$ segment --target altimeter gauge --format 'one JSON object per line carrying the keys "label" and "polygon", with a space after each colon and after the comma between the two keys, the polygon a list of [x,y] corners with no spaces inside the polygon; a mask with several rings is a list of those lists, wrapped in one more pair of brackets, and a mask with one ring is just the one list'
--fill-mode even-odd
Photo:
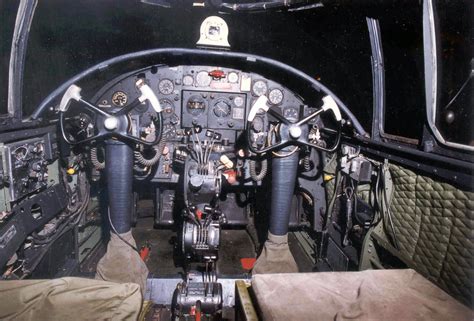
{"label": "altimeter gauge", "polygon": [[277,88],[270,90],[269,95],[268,97],[271,104],[276,105],[280,104],[283,100],[284,96],[282,90],[281,90]]}
{"label": "altimeter gauge", "polygon": [[174,85],[172,81],[168,79],[164,79],[160,81],[158,85],[159,92],[164,95],[168,95],[173,93],[174,89]]}
{"label": "altimeter gauge", "polygon": [[125,106],[128,100],[128,97],[126,93],[122,91],[117,91],[112,95],[112,99],[111,100],[113,104],[120,107]]}
{"label": "altimeter gauge", "polygon": [[268,89],[267,84],[262,80],[258,80],[253,84],[252,88],[252,92],[255,96],[259,97],[266,94]]}

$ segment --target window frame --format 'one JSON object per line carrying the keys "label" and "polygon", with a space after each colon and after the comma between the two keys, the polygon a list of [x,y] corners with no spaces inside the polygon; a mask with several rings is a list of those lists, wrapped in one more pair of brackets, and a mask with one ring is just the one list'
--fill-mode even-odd
{"label": "window frame", "polygon": [[436,140],[441,144],[445,146],[466,151],[474,151],[474,146],[466,145],[446,140],[436,126],[436,119],[437,109],[439,104],[438,97],[439,86],[438,71],[437,32],[435,10],[433,0],[423,0],[423,30],[424,52],[425,86],[426,107],[428,124]]}
{"label": "window frame", "polygon": [[385,65],[382,42],[382,35],[379,20],[374,18],[367,17],[367,24],[370,38],[372,53],[373,92],[373,121],[371,133],[373,139],[379,141],[384,141],[389,140],[403,143],[414,148],[418,147],[422,140],[422,136],[416,139],[397,135],[390,134],[385,132],[386,93],[385,92]]}

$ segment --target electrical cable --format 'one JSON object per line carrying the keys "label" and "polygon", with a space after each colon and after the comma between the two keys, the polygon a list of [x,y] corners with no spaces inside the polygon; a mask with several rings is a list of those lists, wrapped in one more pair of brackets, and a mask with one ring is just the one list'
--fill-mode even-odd
{"label": "electrical cable", "polygon": [[267,159],[263,159],[260,163],[260,171],[257,175],[257,171],[256,167],[257,161],[253,160],[249,160],[249,172],[252,179],[257,182],[261,181],[266,177],[268,170],[268,163]]}
{"label": "electrical cable", "polygon": [[147,167],[151,167],[157,164],[159,160],[162,155],[163,151],[166,146],[167,141],[164,137],[163,135],[163,139],[160,142],[160,143],[152,147],[155,152],[154,156],[149,159],[145,158],[142,153],[138,151],[134,151],[134,156],[136,161],[140,164]]}
{"label": "electrical cable", "polygon": [[[284,152],[283,154],[278,152],[272,151],[272,154],[277,157],[281,158],[290,156],[296,152],[299,148],[298,146],[294,146],[294,149],[286,154]],[[276,126],[274,126],[272,125],[269,131],[270,134],[277,134],[278,125]],[[272,137],[273,136],[269,135],[267,137],[267,146],[270,146]]]}
{"label": "electrical cable", "polygon": [[280,153],[273,151],[272,152],[273,155],[280,158],[288,157],[292,155],[299,150],[299,147],[298,146],[294,146],[294,149],[291,151],[285,154]]}
{"label": "electrical cable", "polygon": [[136,247],[134,246],[126,240],[118,233],[113,224],[111,218],[110,213],[110,209],[108,209],[108,218],[110,226],[115,234],[116,234],[119,239],[121,240],[131,248],[138,253],[140,253],[140,250]]}
{"label": "electrical cable", "polygon": [[305,155],[302,160],[302,164],[305,172],[309,172],[311,169],[311,162],[310,155]]}
{"label": "electrical cable", "polygon": [[92,147],[90,151],[90,159],[94,167],[98,170],[106,169],[105,168],[105,161],[99,161],[97,151],[98,151],[97,147]]}

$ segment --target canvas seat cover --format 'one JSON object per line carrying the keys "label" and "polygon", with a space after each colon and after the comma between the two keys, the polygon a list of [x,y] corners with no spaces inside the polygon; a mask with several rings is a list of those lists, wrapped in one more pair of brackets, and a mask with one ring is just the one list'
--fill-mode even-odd
{"label": "canvas seat cover", "polygon": [[252,277],[252,287],[262,319],[266,321],[293,320],[396,320],[472,320],[473,315],[471,310],[451,297],[445,292],[424,278],[412,269],[404,270],[370,270],[359,272],[333,272],[286,274],[257,274]]}
{"label": "canvas seat cover", "polygon": [[110,239],[107,247],[107,251],[104,256],[100,259],[97,266],[95,279],[123,283],[127,283],[127,282],[139,284],[143,295],[146,293],[146,282],[149,272],[147,266],[138,253],[123,241],[124,240],[136,247],[136,243],[131,232],[131,231],[119,235],[120,237],[113,233],[111,233]]}
{"label": "canvas seat cover", "polygon": [[288,234],[281,236],[274,235],[268,231],[268,238],[264,244],[262,251],[253,267],[252,274],[271,273],[294,273],[298,272],[298,268],[294,258],[290,250],[288,242]]}
{"label": "canvas seat cover", "polygon": [[128,321],[137,320],[142,304],[142,297],[139,284],[125,283],[121,284],[98,280],[70,277],[48,280],[24,280],[0,281],[0,320],[46,320],[50,321],[79,320],[123,320]]}

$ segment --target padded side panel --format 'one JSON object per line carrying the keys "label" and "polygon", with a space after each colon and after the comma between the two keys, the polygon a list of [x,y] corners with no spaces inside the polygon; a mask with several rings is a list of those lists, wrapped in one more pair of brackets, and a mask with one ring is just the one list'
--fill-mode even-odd
{"label": "padded side panel", "polygon": [[[470,305],[473,298],[472,294],[474,273],[474,192],[460,191],[450,184],[437,182],[428,177],[418,175],[411,171],[395,165],[389,165],[394,185],[394,192],[391,207],[391,211],[393,215],[396,238],[400,247],[400,252],[412,261],[413,268],[438,284],[454,296]],[[390,228],[386,232],[391,234]]]}
{"label": "padded side panel", "polygon": [[[416,199],[415,195],[416,181],[416,174],[399,167],[391,166],[390,170],[394,185],[394,192],[390,209],[394,217],[394,225],[396,234],[396,238],[400,247],[400,251],[410,258],[414,255],[421,224],[421,214],[416,212]],[[386,231],[389,233],[392,231]]]}

